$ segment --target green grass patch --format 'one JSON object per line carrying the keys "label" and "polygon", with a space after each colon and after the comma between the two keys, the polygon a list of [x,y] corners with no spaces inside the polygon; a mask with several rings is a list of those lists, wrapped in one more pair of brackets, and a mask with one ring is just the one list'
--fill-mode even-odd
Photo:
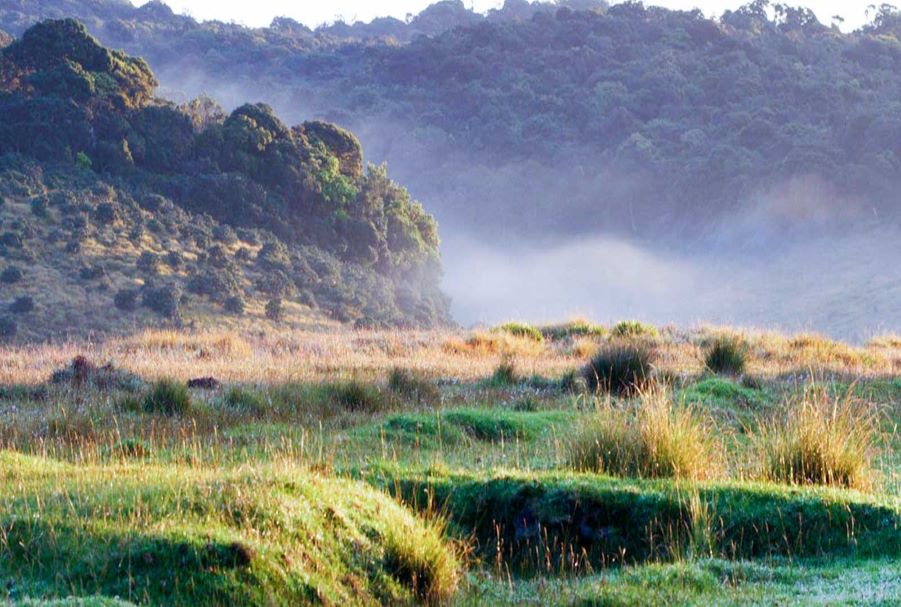
{"label": "green grass patch", "polygon": [[72,596],[108,596],[153,605],[266,605],[407,603],[449,597],[455,590],[460,567],[455,553],[444,540],[441,525],[428,524],[385,495],[361,483],[324,477],[287,463],[242,467],[238,470],[159,465],[75,466],[55,461],[4,453],[0,457],[0,595],[58,600]]}

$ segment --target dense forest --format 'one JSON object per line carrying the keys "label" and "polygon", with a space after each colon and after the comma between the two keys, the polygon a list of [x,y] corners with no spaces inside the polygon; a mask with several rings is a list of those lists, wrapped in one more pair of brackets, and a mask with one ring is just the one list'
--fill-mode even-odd
{"label": "dense forest", "polygon": [[103,41],[147,58],[172,93],[214,92],[233,105],[251,87],[287,115],[302,113],[346,123],[361,135],[375,160],[385,159],[418,196],[429,200],[441,219],[481,229],[574,232],[696,222],[696,218],[732,212],[752,198],[797,178],[814,179],[836,205],[878,214],[897,209],[894,194],[901,179],[901,77],[901,15],[889,4],[877,9],[869,26],[850,34],[818,21],[810,10],[756,0],[713,21],[698,12],[672,11],[631,2],[610,6],[598,1],[540,3],[512,0],[485,15],[470,12],[460,0],[439,2],[406,22],[384,18],[369,24],[332,24],[312,30],[283,17],[262,30],[215,22],[199,23],[156,2],[137,8],[122,0],[24,2],[1,0],[0,26],[15,33],[40,16],[59,13],[78,14]]}
{"label": "dense forest", "polygon": [[[136,323],[136,307],[172,322],[182,322],[192,300],[211,303],[219,312],[239,316],[254,306],[275,322],[288,303],[322,311],[336,321],[376,324],[431,325],[448,321],[447,300],[439,290],[440,266],[437,224],[407,192],[388,178],[385,166],[364,166],[360,142],[348,131],[327,122],[309,121],[290,128],[265,104],[244,104],[228,114],[207,97],[179,106],[155,97],[157,82],[147,62],[101,46],[78,21],[70,19],[40,22],[0,52],[0,268],[4,305],[12,316],[0,312],[0,332],[8,336],[23,326],[30,335],[74,327],[68,306],[94,317],[86,326],[103,330],[105,318]],[[72,289],[94,293],[81,306]],[[94,309],[102,301],[110,312],[98,316]]]}

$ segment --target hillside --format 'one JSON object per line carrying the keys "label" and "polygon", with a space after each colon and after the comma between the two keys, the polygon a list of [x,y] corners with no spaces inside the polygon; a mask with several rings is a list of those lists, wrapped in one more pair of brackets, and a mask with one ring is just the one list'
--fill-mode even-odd
{"label": "hillside", "polygon": [[440,218],[489,235],[498,227],[533,235],[587,233],[601,229],[643,233],[696,225],[697,217],[723,217],[777,194],[801,177],[822,180],[827,215],[850,209],[852,214],[896,213],[894,193],[901,178],[901,125],[897,124],[901,17],[885,4],[868,27],[849,34],[818,22],[810,10],[780,7],[772,18],[764,1],[753,2],[714,21],[696,12],[680,12],[628,3],[607,7],[601,2],[547,4],[512,1],[486,15],[471,14],[460,2],[440,2],[405,23],[382,19],[370,24],[335,24],[313,31],[281,18],[269,28],[253,30],[230,24],[194,22],[155,2],[137,10],[124,2],[48,2],[37,5],[5,0],[0,3],[0,26],[14,32],[43,14],[65,12],[82,16],[103,41],[147,58],[171,93],[213,92],[232,104],[250,87],[283,111],[337,119],[359,131],[375,159],[387,159],[416,193],[432,202]]}
{"label": "hillside", "polygon": [[3,284],[0,319],[3,337],[41,338],[68,332],[120,330],[151,324],[185,324],[283,322],[301,326],[339,322],[427,326],[448,321],[447,300],[436,286],[441,272],[436,221],[387,176],[385,167],[365,166],[359,142],[352,134],[331,124],[313,121],[289,128],[265,104],[243,105],[227,115],[209,98],[178,106],[155,97],[156,79],[144,61],[102,47],[77,21],[42,21],[0,52],[0,280]]}

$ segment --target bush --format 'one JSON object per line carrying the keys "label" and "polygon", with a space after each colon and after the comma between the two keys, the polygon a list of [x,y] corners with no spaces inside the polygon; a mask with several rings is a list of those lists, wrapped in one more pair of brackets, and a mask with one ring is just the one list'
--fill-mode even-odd
{"label": "bush", "polygon": [[228,313],[239,316],[244,315],[246,306],[244,299],[241,297],[236,295],[228,298],[224,303],[224,308]]}
{"label": "bush", "polygon": [[540,330],[528,324],[515,322],[511,322],[500,326],[495,329],[497,331],[505,332],[517,337],[525,337],[533,340],[537,342],[542,342],[544,338]]}
{"label": "bush", "polygon": [[172,286],[157,287],[159,288],[147,287],[143,290],[142,297],[142,305],[152,310],[160,315],[170,319],[177,319],[179,316],[179,308],[180,294],[176,288]]}
{"label": "bush", "polygon": [[171,380],[160,380],[154,384],[150,390],[143,398],[142,403],[144,411],[150,414],[160,414],[169,416],[189,414],[192,407],[191,396],[185,384]]}
{"label": "bush", "polygon": [[0,273],[0,283],[5,284],[14,284],[19,282],[23,279],[24,275],[21,269],[16,266],[9,266]]}
{"label": "bush", "polygon": [[705,359],[705,366],[714,373],[736,375],[742,374],[745,370],[750,351],[749,344],[738,336],[719,336],[713,342],[708,349]]}
{"label": "bush", "polygon": [[14,338],[16,336],[18,327],[16,322],[10,318],[0,318],[0,339],[6,340]]}
{"label": "bush", "polygon": [[611,335],[615,337],[627,338],[628,337],[655,337],[659,336],[659,332],[654,326],[636,321],[622,321],[615,325],[611,330]]}
{"label": "bush", "polygon": [[26,314],[32,312],[35,308],[35,304],[34,299],[30,296],[20,296],[9,306],[9,311],[15,314]]}
{"label": "bush", "polygon": [[137,301],[139,294],[138,290],[130,289],[124,289],[117,292],[114,297],[114,304],[117,309],[128,312],[134,312],[137,308]]}
{"label": "bush", "polygon": [[265,314],[267,318],[273,321],[278,321],[282,319],[283,315],[283,301],[279,298],[274,298],[267,302],[265,309]]}
{"label": "bush", "polygon": [[116,222],[119,218],[118,213],[115,207],[112,203],[107,202],[99,204],[94,212],[94,218],[97,223],[101,225],[110,225]]}
{"label": "bush", "polygon": [[166,264],[173,269],[179,269],[183,266],[184,262],[182,255],[177,251],[171,251],[166,254],[165,259]]}
{"label": "bush", "polygon": [[104,267],[97,265],[95,266],[84,266],[79,271],[79,279],[87,281],[101,279],[105,273]]}
{"label": "bush", "polygon": [[31,201],[31,211],[34,216],[39,218],[46,219],[49,215],[49,206],[48,201],[44,198],[36,198]]}
{"label": "bush", "polygon": [[159,257],[155,254],[146,250],[139,257],[136,263],[136,266],[139,271],[145,274],[153,276],[159,274],[160,264]]}
{"label": "bush", "polygon": [[630,396],[646,388],[652,382],[653,351],[647,344],[614,342],[605,345],[594,355],[589,363],[583,370],[583,377],[589,389],[594,392],[606,391],[617,395]]}
{"label": "bush", "polygon": [[795,484],[814,484],[866,489],[870,488],[874,482],[872,455],[878,434],[878,427],[874,414],[867,409],[865,404],[856,402],[850,390],[844,397],[837,397],[818,387],[810,386],[799,400],[786,402],[784,415],[762,428],[755,438],[761,458],[763,477],[770,480]]}
{"label": "bush", "polygon": [[440,401],[440,393],[433,380],[422,374],[407,369],[395,368],[390,372],[388,383],[390,390],[407,401],[419,404],[424,403],[432,404]]}
{"label": "bush", "polygon": [[601,407],[584,425],[570,447],[570,463],[575,468],[626,477],[655,478],[681,478],[697,480],[711,478],[718,473],[721,460],[718,447],[712,437],[711,426],[690,407],[676,403],[665,390],[656,390],[643,396],[637,407],[630,410],[618,409],[608,405]]}

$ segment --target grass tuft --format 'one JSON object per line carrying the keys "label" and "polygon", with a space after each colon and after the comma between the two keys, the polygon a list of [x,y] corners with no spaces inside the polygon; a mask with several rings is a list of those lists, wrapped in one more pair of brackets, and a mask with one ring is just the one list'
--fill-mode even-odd
{"label": "grass tuft", "polygon": [[640,343],[612,342],[601,347],[583,370],[583,376],[589,389],[594,392],[609,392],[617,395],[630,396],[647,387],[651,381],[653,354],[652,350],[648,345]]}
{"label": "grass tuft", "polygon": [[745,371],[750,353],[749,343],[737,336],[722,335],[715,338],[708,348],[705,357],[705,365],[711,371],[718,374],[735,375],[741,375]]}
{"label": "grass tuft", "polygon": [[629,410],[617,409],[609,405],[602,405],[593,417],[585,422],[584,428],[573,441],[570,451],[570,464],[578,470],[605,473],[623,477],[705,479],[716,476],[720,467],[719,447],[713,439],[710,424],[691,407],[677,403],[665,390],[659,389],[644,394],[636,408]]}
{"label": "grass tuft", "polygon": [[837,486],[865,490],[872,488],[875,483],[875,472],[872,465],[872,456],[878,436],[878,425],[874,414],[854,398],[850,389],[845,396],[836,396],[818,386],[810,386],[801,397],[787,402],[783,416],[762,427],[756,438],[762,461],[762,475],[768,480],[804,485],[809,484]]}

